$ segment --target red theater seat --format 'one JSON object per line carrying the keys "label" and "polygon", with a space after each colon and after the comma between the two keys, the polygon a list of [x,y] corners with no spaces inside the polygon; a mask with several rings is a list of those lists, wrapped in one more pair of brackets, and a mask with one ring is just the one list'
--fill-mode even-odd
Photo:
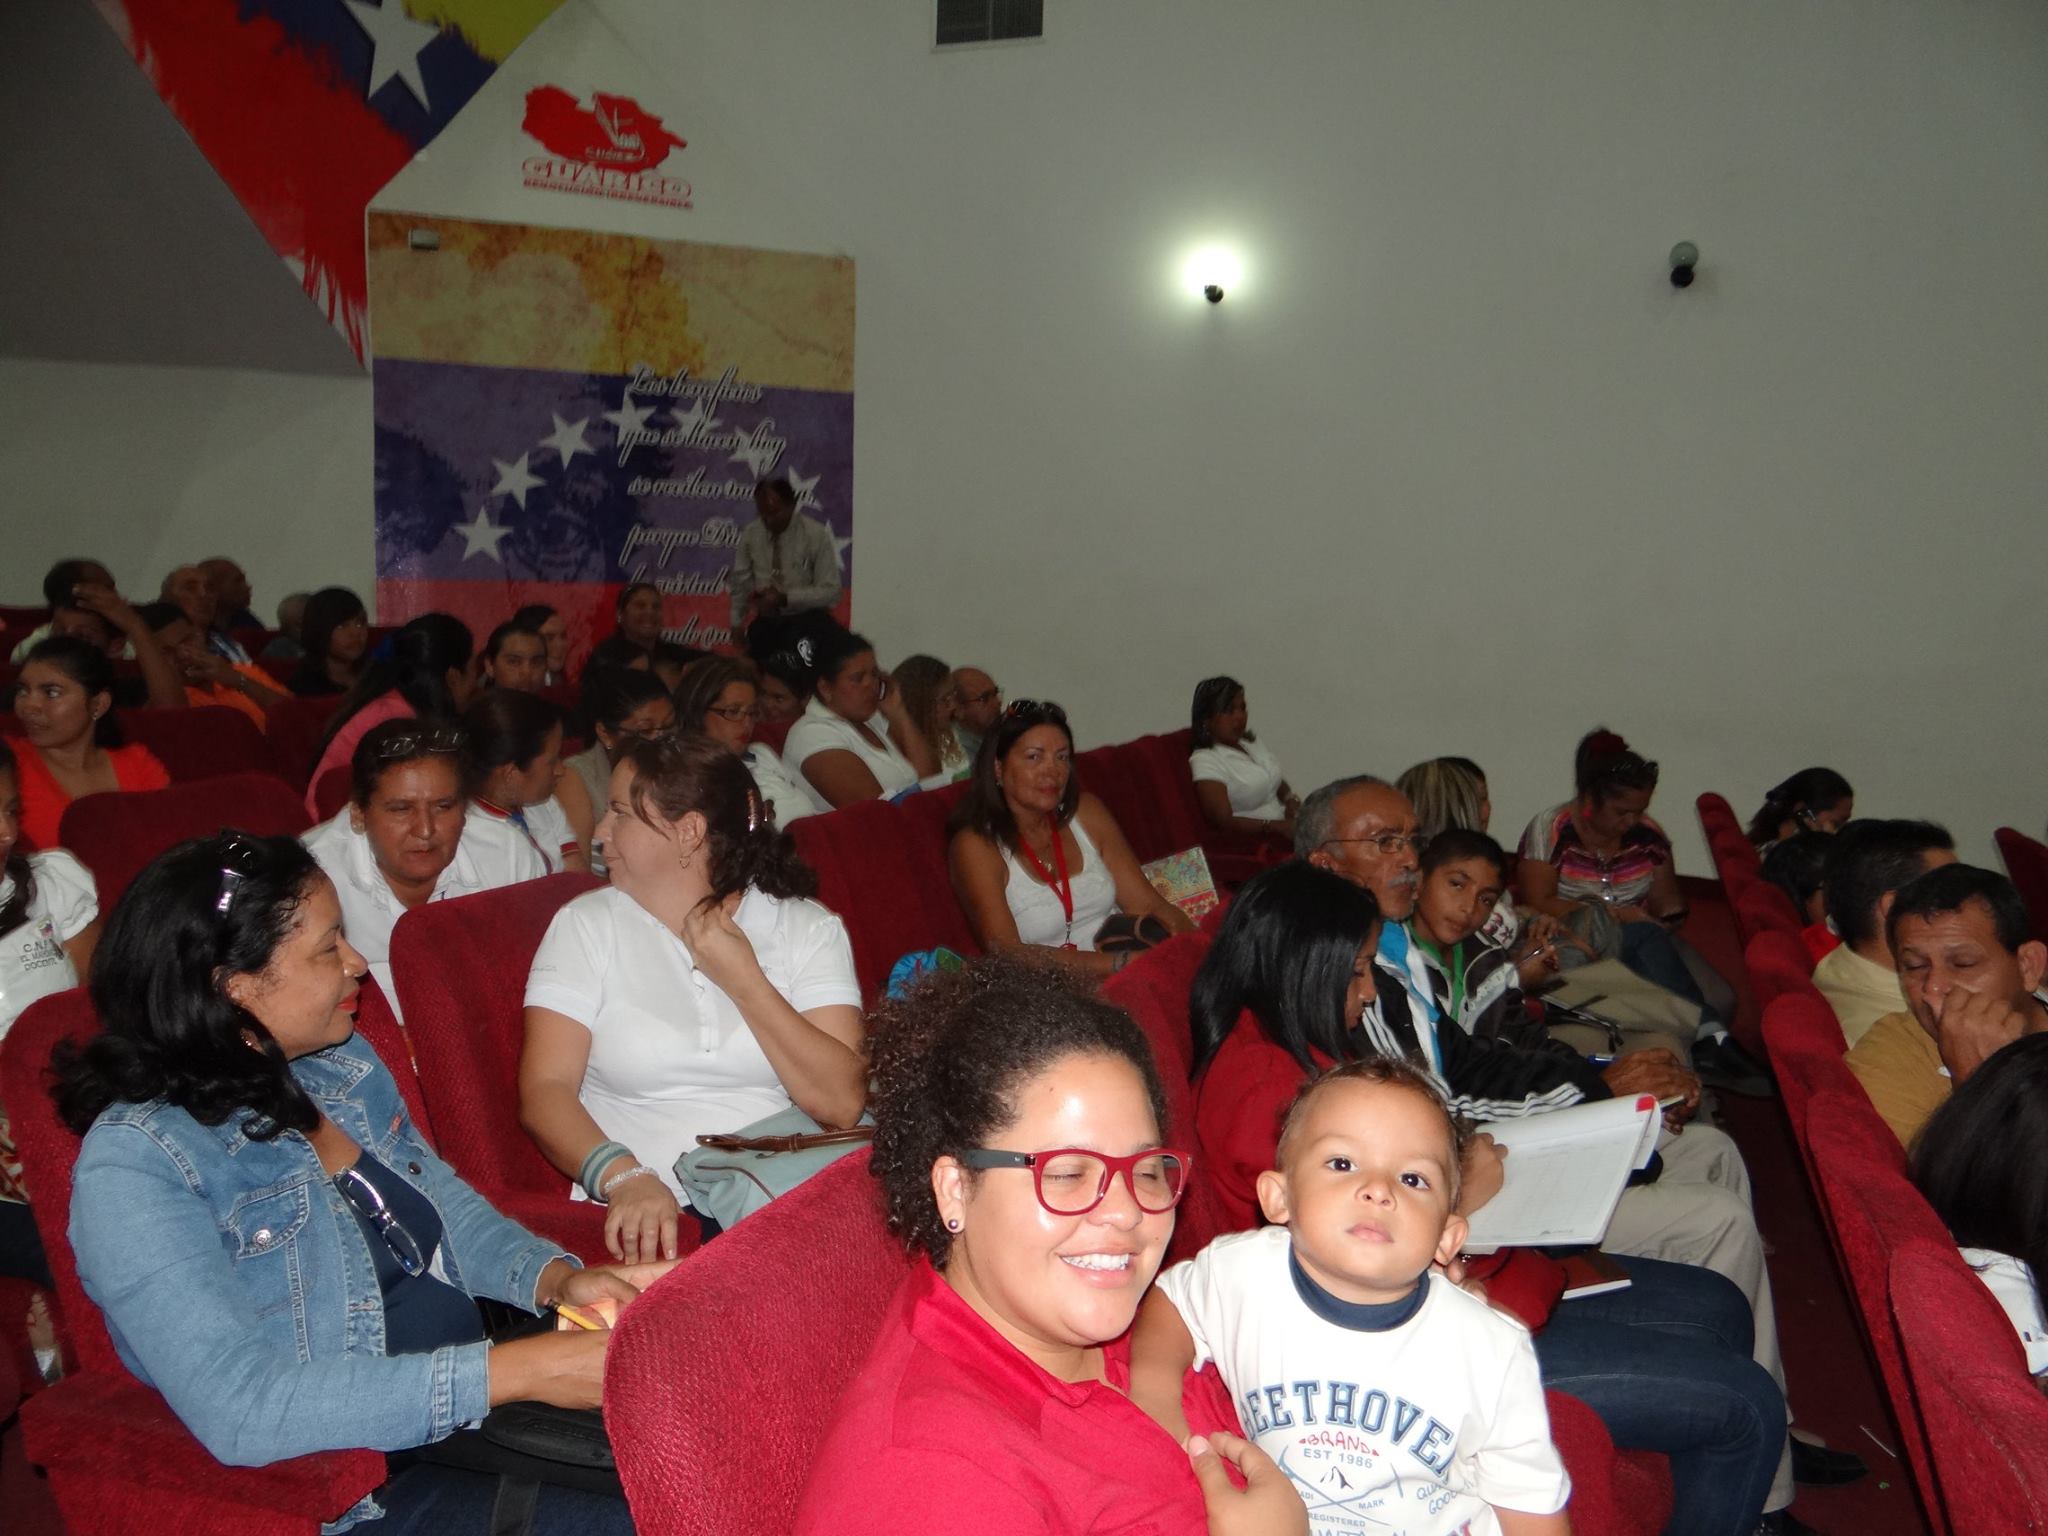
{"label": "red theater seat", "polygon": [[1784,891],[1768,882],[1759,879],[1741,885],[1731,893],[1734,913],[1739,931],[1745,944],[1763,933],[1784,933],[1805,945],[1801,936],[1804,926],[1794,905]]}
{"label": "red theater seat", "polygon": [[85,1040],[99,1027],[84,990],[74,989],[37,1002],[24,1012],[0,1044],[0,1100],[8,1104],[38,1227],[54,1280],[71,1372],[27,1400],[19,1412],[27,1458],[44,1471],[70,1536],[124,1536],[142,1524],[155,1531],[232,1531],[273,1536],[315,1536],[322,1522],[338,1516],[385,1480],[383,1455],[365,1450],[320,1453],[259,1468],[229,1467],[217,1462],[176,1418],[158,1393],[137,1381],[120,1362],[100,1313],[84,1292],[68,1242],[67,1223],[79,1139],[58,1118],[43,1075],[59,1040]]}
{"label": "red theater seat", "polygon": [[338,764],[322,773],[314,789],[314,804],[317,821],[323,823],[335,816],[349,803],[352,789],[352,767],[348,764]]}
{"label": "red theater seat", "polygon": [[1948,1529],[1957,1533],[2048,1532],[2048,1403],[2026,1371],[2024,1352],[2003,1309],[1948,1242],[1914,1240],[1901,1244],[1890,1260],[1888,1296],[1931,1457],[1934,1488],[1923,1487],[1923,1504],[1945,1515]]}
{"label": "red theater seat", "polygon": [[[756,723],[753,739],[765,743],[780,756],[789,733],[799,716],[784,720],[761,720]],[[794,765],[788,765],[793,777],[798,773]]]}
{"label": "red theater seat", "polygon": [[[569,1199],[570,1181],[549,1163],[518,1121],[518,1066],[524,1038],[523,995],[533,955],[560,905],[603,882],[590,875],[568,873],[415,908],[400,919],[393,932],[391,965],[440,1154],[499,1210],[591,1262],[610,1261],[602,1240],[604,1207]],[[696,1241],[694,1223],[685,1222],[684,1247]]]}
{"label": "red theater seat", "polygon": [[246,714],[225,707],[205,706],[182,709],[141,709],[120,711],[120,720],[129,740],[145,747],[162,762],[173,783],[260,770],[271,765],[274,754],[264,734]]}
{"label": "red theater seat", "polygon": [[211,836],[230,826],[260,836],[298,836],[310,826],[298,796],[274,774],[258,771],[177,783],[160,790],[98,793],[81,797],[66,808],[60,822],[59,841],[93,872],[102,913],[110,911],[136,876],[160,854],[189,839]]}
{"label": "red theater seat", "polygon": [[1756,934],[1744,950],[1744,962],[1758,1005],[1766,1008],[1778,997],[1790,995],[1820,995],[1812,980],[1813,963],[1798,932],[1773,929]]}
{"label": "red theater seat", "polygon": [[2027,908],[2034,937],[2048,942],[2048,846],[2010,827],[2001,827],[1993,834],[2003,861]]}
{"label": "red theater seat", "polygon": [[341,695],[293,697],[275,704],[267,713],[267,734],[271,764],[290,785],[301,787],[305,785],[316,762],[328,722],[341,702]]}

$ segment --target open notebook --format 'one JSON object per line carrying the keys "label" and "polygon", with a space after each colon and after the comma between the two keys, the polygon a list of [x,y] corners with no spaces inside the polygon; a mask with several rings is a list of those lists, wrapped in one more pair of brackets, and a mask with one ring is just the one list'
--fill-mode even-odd
{"label": "open notebook", "polygon": [[1656,1147],[1661,1120],[1658,1101],[1652,1094],[1582,1104],[1521,1119],[1486,1123],[1478,1127],[1507,1149],[1503,1189],[1471,1218],[1466,1251],[1483,1254],[1508,1246],[1539,1246],[1598,1243],[1632,1172],[1647,1165]]}

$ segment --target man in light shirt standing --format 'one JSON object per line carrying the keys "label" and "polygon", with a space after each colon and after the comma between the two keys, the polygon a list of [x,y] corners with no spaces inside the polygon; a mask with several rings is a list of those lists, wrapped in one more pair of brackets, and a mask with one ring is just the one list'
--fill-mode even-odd
{"label": "man in light shirt standing", "polygon": [[758,658],[791,644],[819,622],[830,622],[830,611],[839,599],[843,587],[838,552],[829,529],[816,519],[799,513],[796,492],[787,477],[760,480],[753,492],[758,519],[743,530],[728,577],[733,638]]}

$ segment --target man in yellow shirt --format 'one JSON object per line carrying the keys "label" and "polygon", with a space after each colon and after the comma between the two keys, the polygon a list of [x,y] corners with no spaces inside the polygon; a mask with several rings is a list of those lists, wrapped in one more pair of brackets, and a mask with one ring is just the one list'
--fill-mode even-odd
{"label": "man in yellow shirt", "polygon": [[1955,861],[1953,840],[1945,829],[1928,821],[1863,819],[1851,822],[1836,835],[1825,857],[1823,884],[1829,921],[1843,942],[1816,965],[1812,980],[1835,1012],[1847,1045],[1853,1048],[1881,1018],[1906,1014],[1907,1007],[1886,935],[1887,918],[1895,892],[1926,870]]}
{"label": "man in yellow shirt", "polygon": [[1901,1144],[1909,1147],[1930,1116],[1983,1061],[2022,1034],[2048,1032],[2048,1005],[2038,993],[2048,972],[2048,945],[2030,938],[2026,907],[2010,881],[1992,871],[1951,863],[1921,875],[1896,892],[1886,923],[1908,1010],[1879,1019],[1848,1054],[1845,1061]]}

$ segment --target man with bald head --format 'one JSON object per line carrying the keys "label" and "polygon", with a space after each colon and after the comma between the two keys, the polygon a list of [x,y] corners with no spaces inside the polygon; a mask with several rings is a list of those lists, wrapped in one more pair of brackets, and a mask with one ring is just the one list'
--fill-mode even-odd
{"label": "man with bald head", "polygon": [[245,666],[251,664],[248,652],[219,627],[220,601],[202,568],[197,565],[183,565],[173,569],[163,580],[160,597],[180,609],[204,641],[207,650],[234,665]]}
{"label": "man with bald head", "polygon": [[[1471,1038],[1453,1021],[1439,1018],[1426,970],[1408,929],[1419,891],[1420,850],[1414,807],[1397,788],[1373,775],[1359,775],[1323,786],[1305,798],[1296,821],[1295,855],[1371,890],[1383,915],[1377,967],[1384,984],[1357,1028],[1377,1051],[1435,1065],[1457,1112],[1491,1119],[1518,1118],[1625,1093],[1676,1099],[1658,1146],[1664,1169],[1657,1181],[1625,1190],[1601,1244],[1611,1252],[1701,1265],[1729,1277],[1749,1299],[1755,1323],[1755,1357],[1782,1386],[1783,1375],[1764,1251],[1750,1204],[1748,1174],[1733,1140],[1714,1127],[1687,1123],[1700,1101],[1700,1084],[1669,1051],[1649,1050],[1626,1055],[1601,1069],[1569,1053],[1524,1049],[1502,1041]],[[1766,1507],[1781,1510],[1791,1501],[1792,1463],[1787,1456]],[[1821,1477],[1834,1453],[1801,1444],[1797,1455]]]}
{"label": "man with bald head", "polygon": [[216,624],[221,630],[258,629],[265,627],[251,609],[253,592],[246,574],[237,562],[225,556],[214,556],[199,562],[199,568],[216,602]]}
{"label": "man with bald head", "polygon": [[976,667],[960,667],[952,673],[952,683],[958,698],[953,729],[957,740],[970,761],[977,756],[981,740],[993,729],[1002,712],[1002,691],[986,672]]}

